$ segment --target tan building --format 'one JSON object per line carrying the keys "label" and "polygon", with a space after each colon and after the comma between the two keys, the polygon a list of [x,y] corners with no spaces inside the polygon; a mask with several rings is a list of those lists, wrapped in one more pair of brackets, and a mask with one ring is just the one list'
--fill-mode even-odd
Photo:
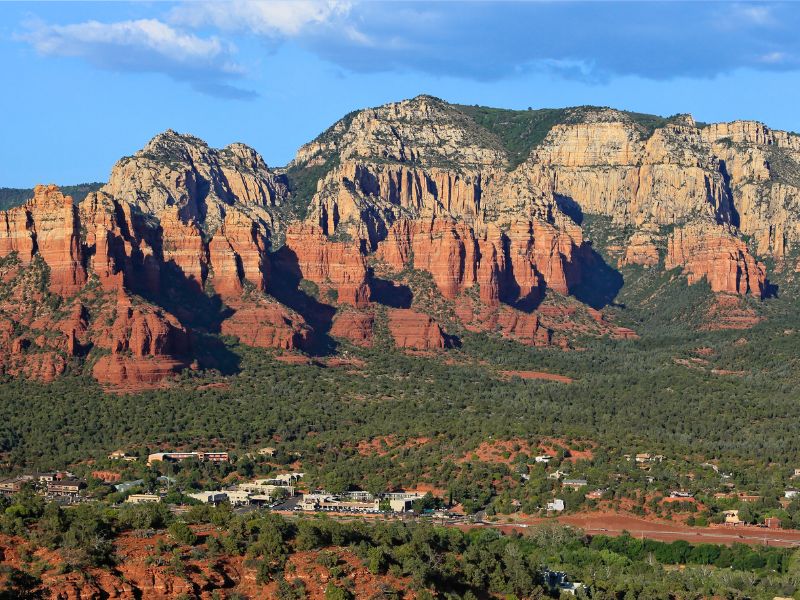
{"label": "tan building", "polygon": [[59,480],[47,482],[46,490],[49,495],[58,496],[69,496],[78,494],[81,489],[85,486],[84,482],[76,479],[62,479],[64,480]]}
{"label": "tan building", "polygon": [[739,519],[739,510],[727,510],[723,512],[724,518],[724,523],[727,525],[738,525],[743,522]]}
{"label": "tan building", "polygon": [[20,478],[13,478],[0,481],[0,493],[16,493],[20,491],[25,482],[26,481]]}
{"label": "tan building", "polygon": [[150,454],[147,461],[148,466],[156,462],[167,461],[172,461],[177,462],[189,459],[196,459],[202,462],[229,462],[229,452],[199,452],[193,451],[191,452],[161,452]]}
{"label": "tan building", "polygon": [[157,495],[153,494],[132,494],[127,498],[125,502],[133,504],[152,503],[157,503],[161,502],[161,497]]}

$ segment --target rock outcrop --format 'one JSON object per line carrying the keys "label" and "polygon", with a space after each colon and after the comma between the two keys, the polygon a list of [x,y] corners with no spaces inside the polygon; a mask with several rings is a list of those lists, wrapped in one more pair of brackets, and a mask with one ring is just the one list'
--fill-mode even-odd
{"label": "rock outcrop", "polygon": [[407,309],[389,309],[388,314],[388,327],[395,344],[398,348],[418,350],[430,350],[443,349],[447,347],[446,339],[443,331],[433,318],[426,314]]}
{"label": "rock outcrop", "polygon": [[186,331],[174,317],[162,311],[145,306],[133,306],[124,299],[120,299],[106,319],[100,319],[96,326],[96,345],[111,352],[100,357],[93,367],[93,375],[99,382],[118,388],[134,387],[139,388],[160,383],[163,379],[177,372],[186,365],[189,352],[189,337]]}
{"label": "rock outcrop", "polygon": [[429,272],[445,298],[452,299],[477,284],[481,299],[488,305],[495,305],[503,298],[511,301],[537,299],[547,287],[563,294],[569,293],[569,288],[580,280],[579,255],[585,251],[580,231],[576,226],[560,229],[544,221],[518,221],[511,223],[505,232],[496,226],[486,228],[478,237],[468,225],[449,219],[435,218],[429,221],[423,220],[412,221],[402,220],[395,223],[376,254],[379,259],[395,270],[411,267]]}
{"label": "rock outcrop", "polygon": [[619,259],[619,266],[636,265],[648,267],[659,265],[660,260],[660,256],[657,244],[660,242],[658,235],[651,230],[642,230],[634,232],[627,242],[624,255]]}
{"label": "rock outcrop", "polygon": [[266,233],[260,223],[235,210],[230,210],[227,215],[223,224],[209,243],[209,263],[214,275],[212,283],[215,291],[225,297],[239,296],[248,284],[259,291],[267,290],[270,267],[268,256],[268,241]]}
{"label": "rock outcrop", "polygon": [[456,305],[456,314],[467,330],[475,332],[494,333],[530,346],[549,346],[553,340],[553,332],[542,324],[537,314],[523,312],[504,305],[495,306],[477,305],[466,298],[462,298]]}
{"label": "rock outcrop", "polygon": [[667,269],[682,267],[687,276],[690,284],[702,279],[707,280],[713,292],[725,292],[743,295],[748,293],[760,298],[765,290],[766,282],[765,267],[754,259],[743,242],[723,227],[719,227],[712,225],[692,224],[676,230],[669,238],[665,265]]}
{"label": "rock outcrop", "polygon": [[274,209],[282,204],[288,196],[288,190],[282,179],[269,170],[261,157],[252,149],[242,144],[233,144],[221,150],[212,149],[200,139],[169,130],[156,136],[140,152],[116,162],[104,191],[122,201],[132,203],[148,214],[158,215],[172,207],[179,221],[202,224],[210,230],[215,230],[223,221],[229,207],[235,205],[240,210],[245,210],[254,218],[271,225],[277,224],[273,218]]}
{"label": "rock outcrop", "polygon": [[261,301],[234,304],[232,315],[223,321],[221,328],[221,334],[238,337],[241,342],[251,346],[265,348],[277,348],[287,350],[303,349],[308,345],[311,335],[310,329],[301,317],[280,304]]}
{"label": "rock outcrop", "polygon": [[313,282],[319,286],[322,296],[329,301],[334,303],[349,304],[356,307],[363,307],[368,304],[370,295],[366,261],[359,244],[345,241],[331,241],[318,226],[304,224],[297,226],[291,226],[287,229],[285,246],[275,257],[282,270],[295,276]]}
{"label": "rock outcrop", "polygon": [[358,346],[371,347],[373,343],[375,319],[375,315],[369,311],[359,311],[347,310],[349,311],[339,312],[334,318],[330,332],[332,336],[345,339]]}
{"label": "rock outcrop", "polygon": [[70,196],[64,196],[55,185],[40,185],[35,187],[33,198],[21,207],[4,212],[0,221],[0,255],[4,256],[15,251],[23,264],[28,264],[36,254],[41,257],[49,269],[50,291],[62,296],[69,296],[77,292],[87,280],[87,274],[84,266],[77,207]]}

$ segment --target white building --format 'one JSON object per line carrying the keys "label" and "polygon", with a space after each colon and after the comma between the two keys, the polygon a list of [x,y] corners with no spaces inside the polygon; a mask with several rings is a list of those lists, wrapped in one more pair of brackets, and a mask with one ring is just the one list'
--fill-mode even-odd
{"label": "white building", "polygon": [[221,491],[204,491],[190,494],[187,494],[189,497],[204,503],[217,505],[228,500],[228,493]]}
{"label": "white building", "polygon": [[232,505],[237,506],[249,505],[252,494],[249,492],[241,490],[226,490],[225,493],[227,497],[228,502]]}
{"label": "white building", "polygon": [[547,503],[546,508],[547,512],[560,512],[565,509],[565,505],[563,499],[556,498],[552,501]]}
{"label": "white building", "polygon": [[380,495],[382,498],[387,500],[400,499],[407,499],[409,498],[413,500],[421,498],[425,496],[425,493],[414,491],[402,491],[400,492],[386,492]]}
{"label": "white building", "polygon": [[285,494],[288,498],[295,495],[295,488],[292,486],[279,485],[263,483],[267,481],[275,481],[273,480],[260,480],[241,484],[236,487],[240,491],[255,494],[269,496],[274,498],[281,494]]}
{"label": "white building", "polygon": [[355,490],[346,492],[341,495],[353,501],[362,502],[371,502],[374,500],[374,496],[370,492],[361,490]]}

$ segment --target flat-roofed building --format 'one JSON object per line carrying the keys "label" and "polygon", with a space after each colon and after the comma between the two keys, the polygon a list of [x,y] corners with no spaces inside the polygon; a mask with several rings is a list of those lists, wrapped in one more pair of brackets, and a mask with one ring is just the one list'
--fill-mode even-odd
{"label": "flat-roofed building", "polygon": [[241,491],[248,492],[254,494],[267,495],[274,497],[285,495],[285,496],[290,497],[295,495],[295,488],[292,486],[277,485],[257,482],[248,482],[237,485],[237,489]]}
{"label": "flat-roofed building", "polygon": [[220,491],[204,491],[195,493],[187,494],[187,496],[203,503],[216,505],[228,501],[228,496],[226,492]]}
{"label": "flat-roofed building", "polygon": [[189,459],[195,459],[204,462],[229,462],[229,453],[220,451],[204,452],[190,451],[192,452],[161,452],[153,453],[148,456],[147,464],[151,465],[156,462],[167,461],[172,461],[177,462]]}
{"label": "flat-roofed building", "polygon": [[20,491],[22,487],[26,482],[24,479],[17,477],[16,478],[12,478],[0,480],[0,493],[16,493]]}
{"label": "flat-roofed building", "polygon": [[161,502],[161,496],[154,494],[131,494],[124,502],[134,504],[151,503],[157,503]]}
{"label": "flat-roofed building", "polygon": [[227,495],[227,499],[230,504],[236,506],[240,506],[249,505],[252,494],[249,492],[241,490],[226,490],[225,493]]}
{"label": "flat-roofed building", "polygon": [[70,496],[77,495],[85,485],[83,481],[76,479],[61,479],[63,480],[58,480],[47,482],[46,491],[48,495],[57,496]]}

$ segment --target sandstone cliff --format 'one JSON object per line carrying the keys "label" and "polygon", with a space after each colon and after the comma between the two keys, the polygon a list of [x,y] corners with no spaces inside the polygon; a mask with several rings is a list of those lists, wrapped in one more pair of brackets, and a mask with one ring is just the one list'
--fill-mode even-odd
{"label": "sandstone cliff", "polygon": [[[570,334],[633,337],[581,302],[602,309],[619,290],[601,280],[633,265],[657,269],[680,269],[690,285],[705,279],[713,292],[764,297],[770,291],[763,259],[794,262],[800,235],[800,136],[744,121],[702,126],[686,115],[666,119],[603,108],[582,107],[552,112],[546,127],[510,135],[501,121],[480,120],[480,112],[422,96],[348,115],[300,150],[286,169],[271,170],[254,150],[240,143],[218,150],[191,136],[168,131],[153,138],[142,150],[117,162],[106,186],[77,205],[53,186],[38,186],[27,204],[0,213],[0,348],[6,351],[0,366],[7,373],[48,380],[90,364],[97,379],[115,386],[155,385],[192,362],[191,331],[234,336],[250,346],[306,351],[328,335],[364,346],[372,345],[378,304],[387,304],[389,330],[399,348],[441,350],[452,340],[439,326],[499,335],[532,345],[567,344]],[[606,218],[616,233],[605,262],[583,227],[590,216]],[[422,302],[396,281],[418,272],[428,273],[434,285]],[[589,300],[595,288],[604,288],[599,301]],[[516,123],[537,117],[519,111]]]}
{"label": "sandstone cliff", "polygon": [[222,222],[229,206],[235,205],[265,223],[274,224],[274,210],[286,200],[288,191],[282,180],[269,170],[261,157],[252,149],[242,144],[233,144],[221,150],[213,149],[197,138],[169,130],[156,136],[140,152],[116,162],[104,191],[117,199],[134,204],[147,213],[157,215],[169,207],[175,207],[177,218],[184,222],[194,221],[215,230]]}

